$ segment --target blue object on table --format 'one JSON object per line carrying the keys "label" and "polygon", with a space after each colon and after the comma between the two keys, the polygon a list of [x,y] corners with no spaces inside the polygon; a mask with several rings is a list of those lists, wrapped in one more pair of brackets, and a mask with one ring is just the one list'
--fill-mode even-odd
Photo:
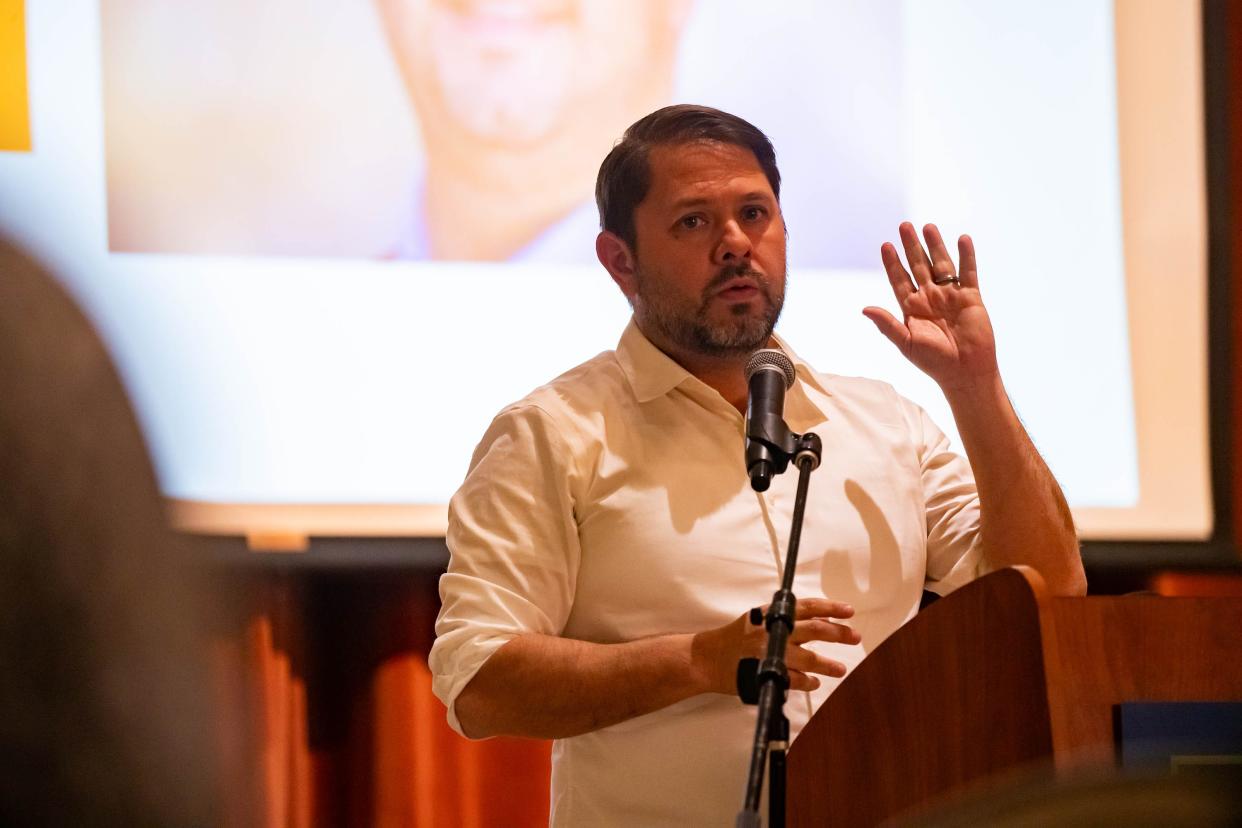
{"label": "blue object on table", "polygon": [[1166,770],[1170,773],[1242,779],[1242,702],[1133,702],[1117,705],[1115,711],[1118,757],[1121,767],[1128,770]]}

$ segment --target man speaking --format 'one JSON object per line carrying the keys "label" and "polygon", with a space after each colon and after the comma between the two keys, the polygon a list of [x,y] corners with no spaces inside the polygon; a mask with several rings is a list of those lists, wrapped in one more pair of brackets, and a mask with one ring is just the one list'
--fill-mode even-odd
{"label": "man speaking", "polygon": [[1057,594],[1081,593],[1085,585],[1073,525],[1063,494],[1017,419],[998,374],[993,333],[981,297],[972,241],[962,236],[955,266],[936,227],[899,229],[908,270],[892,243],[880,250],[901,318],[875,307],[862,310],[885,336],[940,385],[950,405],[970,462],[955,453],[923,411],[881,382],[819,373],[772,332],[784,300],[786,238],[774,150],[764,134],[740,118],[706,107],[679,105],[658,110],[632,125],[601,165],[595,192],[602,226],[596,254],[634,309],[618,345],[538,389],[497,415],[474,454],[467,478],[451,502],[447,541],[453,557],[440,585],[443,603],[430,660],[437,694],[448,706],[450,723],[469,738],[508,735],[553,739],[552,822],[557,825],[728,825],[741,804],[756,714],[734,695],[738,659],[760,656],[765,632],[748,621],[748,609],[766,602],[777,585],[789,531],[797,475],[781,475],[763,494],[752,491],[743,458],[746,361],[759,348],[781,348],[797,368],[783,411],[793,432],[815,431],[823,439],[823,460],[810,491],[795,582],[798,618],[787,653],[792,687],[785,708],[794,736],[849,669],[917,611],[924,588],[943,595],[985,571],[1013,564],[1034,566]]}

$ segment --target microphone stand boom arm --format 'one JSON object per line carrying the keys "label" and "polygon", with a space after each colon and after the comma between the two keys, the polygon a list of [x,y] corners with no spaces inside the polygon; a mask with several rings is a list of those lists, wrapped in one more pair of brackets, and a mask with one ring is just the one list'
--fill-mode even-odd
{"label": "microphone stand boom arm", "polygon": [[770,826],[783,826],[785,815],[785,755],[788,745],[788,722],[782,711],[789,680],[784,654],[795,620],[796,600],[792,591],[810,474],[821,463],[822,441],[813,432],[794,436],[781,421],[780,427],[788,437],[789,452],[768,442],[766,448],[777,456],[771,459],[778,473],[784,470],[792,455],[799,474],[787,554],[780,588],[775,592],[764,621],[768,636],[765,657],[760,663],[755,659],[743,659],[738,666],[738,690],[743,702],[758,705],[757,721],[743,810],[738,814],[736,825],[741,828],[760,825],[759,811],[765,766],[771,760],[771,788],[769,800]]}

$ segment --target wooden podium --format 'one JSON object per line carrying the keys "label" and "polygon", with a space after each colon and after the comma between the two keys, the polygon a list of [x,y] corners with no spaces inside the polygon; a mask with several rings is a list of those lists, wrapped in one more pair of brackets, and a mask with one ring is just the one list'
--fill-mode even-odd
{"label": "wooden podium", "polygon": [[987,777],[1044,763],[1060,774],[1092,763],[1114,763],[1114,705],[1131,701],[1242,701],[1242,599],[1145,596],[1062,598],[1049,596],[1038,573],[1020,566],[993,573],[936,602],[883,642],[848,676],[792,743],[788,756],[788,824],[792,826],[871,825],[968,788]]}

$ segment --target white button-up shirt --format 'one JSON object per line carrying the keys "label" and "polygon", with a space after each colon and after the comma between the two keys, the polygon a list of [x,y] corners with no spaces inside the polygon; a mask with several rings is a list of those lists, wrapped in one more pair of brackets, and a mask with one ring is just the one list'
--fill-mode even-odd
{"label": "white button-up shirt", "polygon": [[[791,466],[763,495],[751,490],[743,456],[744,417],[722,397],[652,345],[631,321],[615,352],[604,352],[500,412],[476,449],[467,478],[451,502],[447,540],[452,560],[440,583],[442,606],[430,659],[435,692],[448,707],[450,725],[460,731],[453,702],[488,657],[511,638],[530,632],[604,643],[715,628],[768,601],[777,588],[789,534],[798,471]],[[797,380],[786,396],[785,419],[795,432],[815,431],[823,441],[823,462],[812,475],[794,588],[796,597],[825,596],[852,604],[862,645],[818,643],[813,647],[850,667],[917,612],[923,588],[943,594],[979,575],[979,501],[969,466],[922,410],[879,381],[818,374],[778,340],[797,368]],[[614,726],[556,742],[553,753],[553,825],[731,825],[742,803],[756,711],[733,696],[706,693]],[[817,692],[791,692],[785,710],[794,736],[839,682],[825,678]]]}

